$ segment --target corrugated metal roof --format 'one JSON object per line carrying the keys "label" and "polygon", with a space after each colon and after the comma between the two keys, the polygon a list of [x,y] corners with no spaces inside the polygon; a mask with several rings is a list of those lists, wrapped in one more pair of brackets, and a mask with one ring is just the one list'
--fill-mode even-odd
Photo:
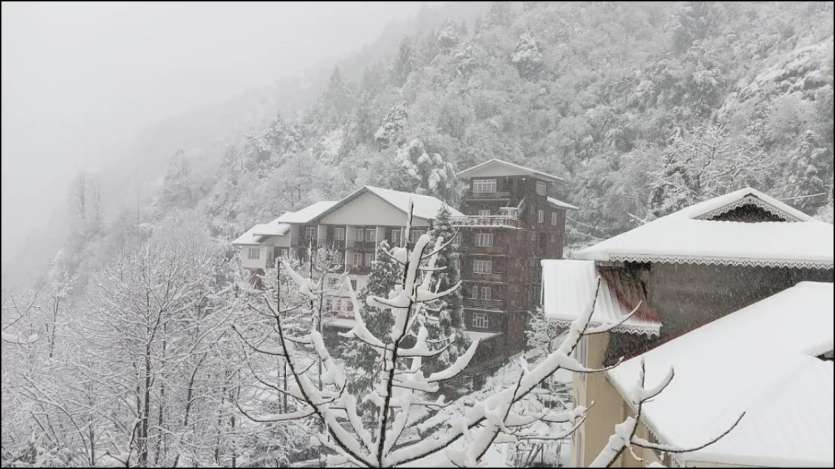
{"label": "corrugated metal roof", "polygon": [[[618,323],[632,311],[619,302],[616,294],[605,279],[599,275],[593,261],[573,260],[542,260],[543,301],[545,317],[556,322],[570,323],[590,308],[599,282],[600,286],[591,320],[591,325]],[[661,324],[657,320],[643,319],[634,315],[612,331],[617,332],[659,335]]]}

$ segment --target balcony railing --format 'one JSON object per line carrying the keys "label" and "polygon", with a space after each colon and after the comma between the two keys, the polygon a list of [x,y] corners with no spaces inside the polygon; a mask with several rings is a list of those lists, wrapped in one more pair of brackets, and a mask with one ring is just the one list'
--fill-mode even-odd
{"label": "balcony railing", "polygon": [[366,275],[370,274],[371,267],[369,266],[348,266],[348,273],[356,275]]}
{"label": "balcony railing", "polygon": [[507,255],[507,249],[505,245],[481,246],[466,244],[461,247],[463,247],[463,251],[469,253],[473,254],[496,255]]}
{"label": "balcony railing", "polygon": [[486,193],[480,192],[473,192],[471,191],[467,193],[466,197],[476,199],[493,199],[510,198],[511,194],[509,191],[505,191],[487,192]]}
{"label": "balcony railing", "polygon": [[504,282],[504,273],[471,273],[467,278],[476,281],[487,281]]}
{"label": "balcony railing", "polygon": [[375,241],[356,240],[350,242],[351,248],[357,250],[371,250],[375,249],[376,245]]}
{"label": "balcony railing", "polygon": [[451,222],[454,226],[465,227],[519,227],[519,221],[517,217],[508,215],[493,215],[489,216],[461,216],[451,217]]}
{"label": "balcony railing", "polygon": [[487,309],[494,310],[504,310],[504,300],[494,299],[484,299],[464,298],[463,303],[464,307],[473,308]]}

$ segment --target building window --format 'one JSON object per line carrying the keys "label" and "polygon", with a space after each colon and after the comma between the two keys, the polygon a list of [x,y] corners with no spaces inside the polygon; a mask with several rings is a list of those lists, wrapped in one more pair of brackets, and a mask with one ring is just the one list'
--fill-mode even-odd
{"label": "building window", "polygon": [[345,228],[340,227],[336,227],[334,231],[334,234],[335,240],[340,241],[344,241],[345,239]]}
{"label": "building window", "polygon": [[478,299],[478,296],[479,290],[478,286],[472,286],[470,290],[470,295],[472,299]]}
{"label": "building window", "polygon": [[353,253],[353,266],[355,267],[359,267],[362,265],[363,255],[362,253]]}
{"label": "building window", "polygon": [[552,211],[551,214],[551,224],[555,226],[557,225],[558,221],[558,212],[556,211]]}
{"label": "building window", "polygon": [[543,222],[544,224],[544,210],[540,209],[537,210],[538,223],[542,224]]}
{"label": "building window", "polygon": [[371,266],[373,259],[373,253],[364,253],[364,261],[363,265],[366,266]]}
{"label": "building window", "polygon": [[373,228],[367,228],[365,231],[365,241],[368,242],[375,242],[376,240],[376,230]]}
{"label": "building window", "polygon": [[536,193],[540,195],[546,195],[547,189],[547,183],[542,181],[536,181]]}
{"label": "building window", "polygon": [[489,317],[487,313],[473,312],[472,322],[473,326],[475,328],[485,329],[489,327]]}
{"label": "building window", "polygon": [[391,237],[392,247],[396,247],[401,245],[401,230],[398,228],[396,228],[391,230]]}
{"label": "building window", "polygon": [[352,290],[355,291],[356,291],[357,287],[357,281],[352,279],[353,280],[350,280]]}
{"label": "building window", "polygon": [[484,300],[491,300],[492,294],[491,287],[481,287],[481,299]]}
{"label": "building window", "polygon": [[474,179],[473,182],[473,193],[496,193],[496,179]]}
{"label": "building window", "polygon": [[492,260],[473,260],[473,273],[492,273]]}
{"label": "building window", "polygon": [[317,227],[315,226],[307,226],[305,229],[306,239],[311,239],[316,238],[317,232]]}
{"label": "building window", "polygon": [[248,250],[248,259],[255,260],[255,259],[259,259],[260,255],[260,248],[258,247],[249,247]]}
{"label": "building window", "polygon": [[478,211],[478,216],[490,216],[491,214],[490,210],[488,209],[481,209],[479,210]]}
{"label": "building window", "polygon": [[355,232],[354,239],[356,241],[362,241],[364,238],[364,228],[355,228],[354,231]]}
{"label": "building window", "polygon": [[493,233],[476,233],[475,242],[476,246],[483,247],[493,247]]}

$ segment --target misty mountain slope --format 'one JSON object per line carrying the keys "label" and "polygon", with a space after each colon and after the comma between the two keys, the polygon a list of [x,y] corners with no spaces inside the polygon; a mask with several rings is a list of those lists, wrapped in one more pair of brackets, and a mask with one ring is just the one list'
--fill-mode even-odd
{"label": "misty mountain slope", "polygon": [[[570,240],[583,241],[610,236],[695,201],[751,184],[803,209],[832,219],[832,6],[825,4],[491,4],[442,21],[441,6],[393,48],[387,34],[365,51],[310,82],[311,97],[298,113],[269,113],[272,103],[280,107],[290,87],[268,98],[241,99],[236,107],[172,122],[149,135],[135,162],[159,171],[156,187],[145,187],[139,215],[127,177],[110,182],[124,191],[127,202],[96,236],[116,240],[136,222],[154,224],[171,217],[195,216],[218,242],[227,243],[249,227],[318,200],[340,198],[363,183],[434,194],[456,203],[456,181],[438,178],[449,163],[458,169],[497,157],[565,176],[562,197],[581,208],[568,219]],[[151,163],[171,159],[166,170]]]}
{"label": "misty mountain slope", "polygon": [[[413,151],[436,155],[460,168],[495,157],[530,165],[567,177],[564,197],[582,208],[569,225],[575,239],[609,236],[694,201],[750,184],[789,200],[810,213],[831,205],[832,153],[831,6],[820,4],[781,5],[715,4],[642,5],[638,4],[494,4],[470,26],[455,20],[410,36],[400,43],[397,55],[381,66],[368,66],[359,80],[349,80],[336,69],[318,102],[297,121],[282,121],[235,150],[203,205],[211,216],[217,233],[229,238],[252,224],[321,197],[339,197],[357,185],[368,183],[415,191],[427,182],[401,176],[419,157]],[[708,162],[698,145],[712,145],[719,149]],[[702,166],[718,169],[698,174]]]}

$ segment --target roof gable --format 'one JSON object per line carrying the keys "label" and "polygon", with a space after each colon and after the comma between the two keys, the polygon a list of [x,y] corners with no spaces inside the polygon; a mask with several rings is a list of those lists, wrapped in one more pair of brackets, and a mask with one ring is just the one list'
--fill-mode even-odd
{"label": "roof gable", "polygon": [[456,174],[460,177],[477,177],[481,176],[488,177],[512,176],[523,175],[533,176],[554,181],[563,181],[563,178],[530,168],[498,159],[491,159],[461,171]]}
{"label": "roof gable", "polygon": [[[394,224],[400,225],[405,224],[405,216],[408,212],[409,202],[412,202],[414,216],[427,222],[435,219],[444,202],[432,196],[399,191],[371,186],[364,186],[334,204],[318,216],[323,219],[333,214],[348,204],[364,194],[370,194],[381,200],[401,213],[404,217],[400,222]],[[451,216],[464,216],[457,210],[447,205]]]}
{"label": "roof gable", "polygon": [[[755,189],[746,188],[722,196],[698,203],[581,250],[575,254],[575,258],[602,261],[656,262],[829,269],[833,268],[833,230],[831,224],[821,222]],[[743,207],[753,207],[782,221],[737,220],[724,222],[723,217],[732,218],[734,211]]]}

